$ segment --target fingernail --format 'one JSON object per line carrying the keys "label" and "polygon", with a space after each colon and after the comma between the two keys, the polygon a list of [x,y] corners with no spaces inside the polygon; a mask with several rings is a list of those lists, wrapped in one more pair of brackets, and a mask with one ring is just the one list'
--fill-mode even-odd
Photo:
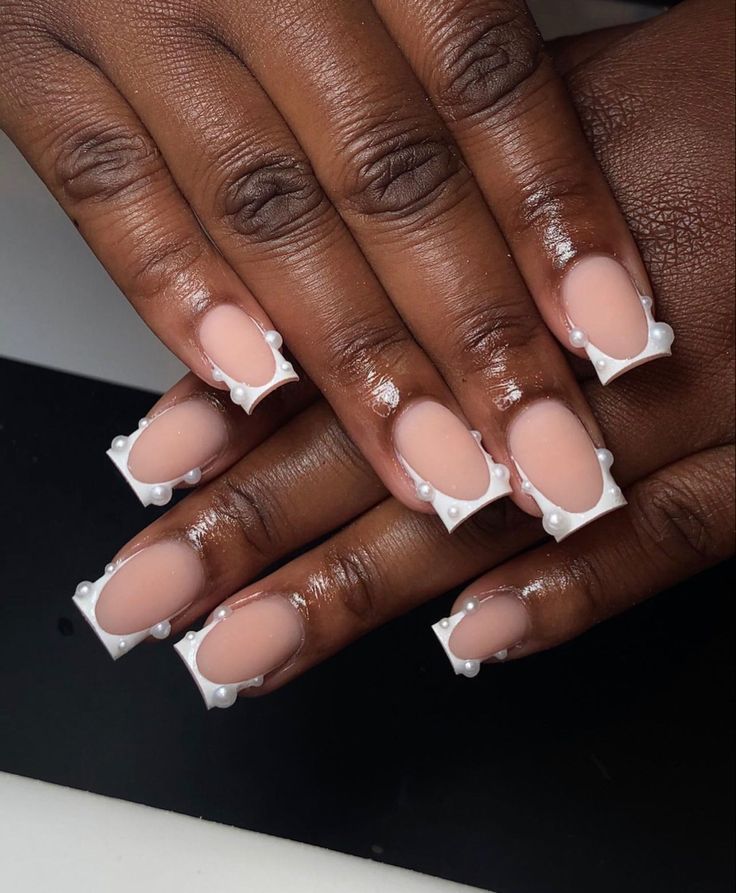
{"label": "fingernail", "polygon": [[670,355],[674,334],[669,325],[656,322],[652,315],[652,300],[649,296],[641,295],[627,270],[610,256],[594,255],[580,260],[566,274],[561,285],[561,297],[571,327],[570,342],[573,347],[584,349],[595,368],[601,382],[605,384],[629,370],[659,357]]}
{"label": "fingernail", "polygon": [[506,466],[495,462],[480,444],[480,434],[469,430],[457,416],[440,403],[430,400],[423,400],[410,405],[398,418],[394,427],[394,444],[402,464],[414,483],[419,500],[430,502],[449,532],[476,512],[497,499],[510,493],[509,472]]}
{"label": "fingernail", "polygon": [[262,685],[264,676],[282,666],[297,652],[303,641],[303,628],[301,618],[296,609],[283,597],[273,596],[248,602],[240,607],[223,606],[216,611],[211,622],[198,632],[189,632],[175,647],[187,666],[201,693],[207,708],[232,706],[241,690]]}
{"label": "fingernail", "polygon": [[250,414],[261,399],[284,384],[299,380],[293,366],[281,354],[282,339],[278,332],[264,330],[246,313],[234,305],[224,304],[214,308],[205,314],[200,324],[198,335],[202,348],[212,364],[214,381],[222,381],[228,386],[232,400]]}
{"label": "fingernail", "polygon": [[119,563],[107,565],[103,575],[94,582],[86,581],[78,585],[73,600],[111,656],[116,659],[126,653],[150,635],[158,639],[166,638],[170,632],[170,620],[196,599],[204,585],[204,574],[200,560],[192,548],[178,541],[168,540],[152,544]]}
{"label": "fingernail", "polygon": [[626,501],[609,471],[614,458],[608,450],[596,448],[579,419],[558,400],[549,399],[539,401],[522,410],[509,426],[508,437],[509,450],[522,480],[522,490],[533,499],[542,512],[544,529],[558,541],[605,514],[625,505]]}
{"label": "fingernail", "polygon": [[227,438],[227,428],[221,414],[204,400],[191,399],[177,404],[149,418],[141,418],[137,430],[130,435],[115,437],[107,454],[144,505],[164,505],[170,501],[174,487],[181,483],[196,485],[201,478],[202,469],[216,457],[225,445]]}
{"label": "fingernail", "polygon": [[517,590],[505,589],[478,598],[471,597],[464,601],[460,610],[434,624],[432,628],[441,644],[456,674],[472,677],[478,674],[482,662],[494,657],[498,660],[504,660],[511,649],[522,643],[528,634],[529,616]]}

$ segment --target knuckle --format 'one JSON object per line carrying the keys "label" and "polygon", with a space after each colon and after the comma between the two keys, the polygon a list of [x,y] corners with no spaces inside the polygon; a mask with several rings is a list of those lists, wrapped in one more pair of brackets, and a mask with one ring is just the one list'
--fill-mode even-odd
{"label": "knuckle", "polygon": [[371,620],[377,613],[376,601],[380,577],[374,562],[367,550],[360,547],[344,550],[336,547],[328,550],[325,556],[325,569],[337,599],[348,612],[362,624],[371,625]]}
{"label": "knuckle", "polygon": [[219,215],[235,233],[256,240],[266,242],[290,238],[315,224],[327,208],[327,201],[309,165],[305,160],[285,155],[263,160],[255,160],[241,154],[227,165],[216,199]]}
{"label": "knuckle", "polygon": [[449,138],[430,136],[421,140],[410,128],[403,132],[386,134],[385,129],[380,128],[363,129],[347,148],[346,157],[350,158],[343,188],[343,200],[351,210],[366,216],[405,217],[412,216],[456,194],[464,169],[457,151]]}
{"label": "knuckle", "polygon": [[523,172],[518,181],[514,200],[511,204],[511,221],[510,226],[518,236],[524,236],[530,233],[545,231],[552,220],[556,221],[562,217],[569,219],[584,218],[589,213],[590,189],[586,190],[580,175],[580,169],[562,162],[536,162]]}
{"label": "knuckle", "polygon": [[688,559],[710,562],[720,559],[723,550],[714,525],[715,520],[702,500],[697,488],[692,487],[687,480],[657,477],[645,482],[634,490],[630,499],[636,532],[644,548],[659,554],[667,561],[679,564]]}
{"label": "knuckle", "polygon": [[268,561],[279,552],[286,528],[286,521],[279,511],[278,506],[273,497],[273,490],[267,481],[259,480],[255,475],[244,479],[226,473],[214,493],[212,506],[218,519],[223,519],[233,528],[248,552],[253,553]]}
{"label": "knuckle", "polygon": [[153,141],[142,132],[119,123],[89,125],[77,130],[56,148],[55,163],[55,173],[58,184],[68,197],[75,201],[107,201],[123,193],[130,194],[146,187],[163,170],[158,150]]}
{"label": "knuckle", "polygon": [[191,290],[192,272],[198,266],[206,251],[204,243],[198,240],[177,234],[164,233],[148,226],[134,238],[139,248],[138,252],[133,253],[128,270],[130,284],[129,291],[140,299],[157,299],[165,291],[180,285],[179,293],[184,294]]}
{"label": "knuckle", "polygon": [[325,356],[331,377],[344,389],[353,389],[360,391],[362,387],[375,387],[375,377],[380,372],[386,373],[401,367],[411,342],[409,334],[398,319],[390,318],[386,320],[376,319],[365,319],[355,322],[346,323],[338,330],[325,336]]}
{"label": "knuckle", "polygon": [[471,375],[493,373],[494,378],[505,369],[513,364],[513,357],[527,353],[532,343],[538,338],[540,331],[539,321],[534,310],[527,301],[516,301],[495,296],[490,300],[475,302],[461,308],[453,321],[453,344],[456,355],[453,359],[453,365]]}
{"label": "knuckle", "polygon": [[540,34],[524,8],[525,4],[509,0],[498,0],[489,4],[466,3],[460,12],[447,22],[441,51],[434,75],[434,96],[442,112],[457,120],[494,111],[514,95],[520,86],[529,80],[539,67],[543,58],[543,46]]}

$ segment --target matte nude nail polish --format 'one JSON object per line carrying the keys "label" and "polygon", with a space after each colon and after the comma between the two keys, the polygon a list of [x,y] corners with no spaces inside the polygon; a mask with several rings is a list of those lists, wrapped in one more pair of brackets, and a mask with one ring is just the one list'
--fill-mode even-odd
{"label": "matte nude nail polish", "polygon": [[535,402],[520,412],[509,426],[508,435],[509,450],[522,480],[522,490],[534,500],[542,511],[545,530],[559,540],[599,517],[625,504],[625,499],[609,472],[614,459],[608,450],[596,448],[578,417],[559,401],[550,399]]}
{"label": "matte nude nail polish", "polygon": [[116,437],[107,453],[143,504],[163,505],[170,500],[175,486],[181,483],[195,484],[199,482],[202,471],[223,449],[227,440],[227,428],[221,413],[203,399],[191,399],[179,403],[139,422],[138,430],[131,435]]}
{"label": "matte nude nail polish", "polygon": [[570,342],[574,347],[585,349],[601,381],[605,384],[632,368],[659,357],[669,355],[674,336],[669,325],[655,322],[651,313],[652,301],[650,297],[641,295],[627,270],[611,257],[603,255],[591,255],[575,263],[563,278],[561,285],[561,299],[571,327]]}
{"label": "matte nude nail polish", "polygon": [[216,611],[211,622],[197,633],[189,632],[175,647],[187,665],[204,698],[207,707],[228,707],[234,703],[240,690],[262,685],[264,676],[284,665],[300,648],[304,635],[301,617],[288,600],[280,596],[272,596],[250,601],[239,607],[224,606]]}
{"label": "matte nude nail polish", "polygon": [[430,400],[421,400],[409,406],[398,418],[394,427],[394,444],[403,466],[413,480],[419,498],[432,504],[445,525],[450,531],[480,509],[510,492],[508,468],[494,461],[480,444],[480,435],[468,429],[456,415],[440,403]]}
{"label": "matte nude nail polish", "polygon": [[522,643],[528,634],[529,620],[526,609],[517,590],[503,589],[479,597],[471,596],[463,600],[459,610],[435,624],[432,628],[443,647],[455,673],[471,677],[477,675],[481,663],[491,658],[502,660],[506,658],[510,649]]}
{"label": "matte nude nail polish", "polygon": [[189,545],[176,540],[163,540],[142,549],[120,563],[108,565],[103,576],[96,581],[79,583],[73,600],[113,658],[121,656],[151,634],[156,638],[166,638],[170,631],[170,620],[198,597],[204,585],[204,572],[198,555]]}
{"label": "matte nude nail polish", "polygon": [[282,342],[281,336],[273,330],[264,331],[253,318],[235,305],[223,304],[215,307],[204,314],[199,325],[198,336],[203,350],[212,364],[214,380],[226,382],[233,401],[250,413],[261,399],[282,385],[299,379],[293,367],[280,353]]}

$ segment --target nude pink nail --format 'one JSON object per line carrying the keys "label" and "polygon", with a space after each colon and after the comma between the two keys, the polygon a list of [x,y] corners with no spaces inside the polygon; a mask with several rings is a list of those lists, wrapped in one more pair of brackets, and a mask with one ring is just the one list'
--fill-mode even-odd
{"label": "nude pink nail", "polygon": [[623,495],[609,472],[614,458],[608,450],[596,448],[579,419],[560,401],[549,399],[536,402],[520,412],[512,422],[508,431],[509,449],[522,480],[522,491],[531,497],[542,511],[545,530],[559,540],[599,517],[626,504]]}
{"label": "nude pink nail", "polygon": [[223,606],[215,612],[210,623],[197,633],[191,631],[174,647],[187,665],[204,698],[207,707],[229,707],[235,702],[238,692],[246,688],[261,686],[266,675],[282,666],[293,657],[302,644],[304,633],[301,617],[288,600],[279,595],[249,601],[240,607]]}
{"label": "nude pink nail", "polygon": [[394,444],[403,466],[412,478],[419,498],[432,504],[445,525],[450,531],[477,511],[510,491],[508,469],[494,461],[480,444],[480,435],[468,429],[456,415],[440,403],[430,400],[421,400],[409,406],[397,419],[394,429]]}
{"label": "nude pink nail", "polygon": [[651,314],[652,301],[650,297],[640,294],[628,271],[612,257],[601,255],[591,255],[579,261],[566,273],[561,285],[561,298],[571,326],[570,339],[572,346],[584,349],[593,363],[600,380],[605,384],[632,368],[657,357],[669,355],[674,336],[669,325],[655,322]]}
{"label": "nude pink nail", "polygon": [[104,575],[94,582],[82,582],[77,588],[73,599],[113,658],[121,656],[151,634],[156,638],[166,638],[170,631],[170,620],[197,598],[204,585],[204,573],[199,557],[191,547],[177,540],[164,540],[145,547],[120,563],[107,565]]}
{"label": "nude pink nail", "polygon": [[285,360],[279,350],[282,344],[281,336],[275,331],[262,329],[258,323],[240,308],[224,303],[213,308],[204,315],[199,326],[198,335],[201,346],[213,366],[212,379],[227,383],[233,401],[250,413],[258,402],[278,387],[288,382],[298,380],[292,364]]}
{"label": "nude pink nail", "polygon": [[459,610],[435,624],[432,628],[442,645],[456,673],[471,677],[477,675],[482,662],[491,658],[503,660],[507,657],[509,650],[522,643],[528,634],[529,616],[517,590],[504,589],[478,598],[473,596],[463,600]]}
{"label": "nude pink nail", "polygon": [[181,483],[196,484],[201,479],[202,470],[216,458],[227,442],[227,428],[222,414],[203,399],[190,399],[177,404],[139,422],[138,430],[131,435],[116,437],[107,453],[143,504],[163,505],[171,499],[174,487]]}

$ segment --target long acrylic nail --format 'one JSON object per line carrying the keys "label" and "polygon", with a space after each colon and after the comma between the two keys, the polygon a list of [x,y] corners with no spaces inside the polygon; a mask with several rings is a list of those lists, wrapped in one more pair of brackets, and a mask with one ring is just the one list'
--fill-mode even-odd
{"label": "long acrylic nail", "polygon": [[528,634],[529,616],[517,590],[504,589],[478,597],[471,596],[463,602],[460,610],[434,624],[432,628],[441,644],[456,674],[472,677],[478,674],[482,662],[492,658],[504,661],[511,649],[522,643]]}
{"label": "long acrylic nail", "polygon": [[549,399],[539,401],[522,410],[509,426],[508,437],[509,450],[522,480],[522,490],[533,499],[542,512],[544,529],[558,541],[598,518],[626,504],[623,494],[611,475],[612,455],[607,449],[597,449],[579,419],[558,400]]}
{"label": "long acrylic nail", "polygon": [[299,380],[293,366],[281,355],[282,338],[276,330],[264,331],[252,317],[234,305],[224,304],[213,308],[204,315],[199,326],[198,336],[202,348],[212,364],[212,375],[214,380],[224,382],[230,390],[231,399],[249,414],[263,398],[284,384]]}
{"label": "long acrylic nail", "polygon": [[674,334],[669,325],[655,321],[652,315],[652,300],[650,296],[641,295],[626,269],[612,258],[604,255],[592,255],[577,262],[565,275],[561,284],[561,298],[571,327],[570,342],[573,347],[584,349],[595,368],[601,382],[605,385],[627,371],[656,358],[670,355]]}
{"label": "long acrylic nail", "polygon": [[264,676],[284,665],[298,651],[303,639],[302,621],[296,609],[283,597],[271,596],[250,601],[240,607],[223,606],[216,611],[211,622],[198,632],[190,631],[175,647],[187,666],[202,695],[208,709],[215,707],[226,708],[233,704],[241,690],[262,685]]}
{"label": "long acrylic nail", "polygon": [[204,573],[200,560],[192,548],[177,540],[164,540],[144,548],[127,559],[107,566],[103,575],[94,582],[86,581],[78,584],[73,600],[111,656],[116,659],[126,653],[150,635],[158,639],[166,638],[170,632],[170,620],[195,600],[204,586]]}
{"label": "long acrylic nail", "polygon": [[469,430],[456,415],[440,403],[430,400],[421,400],[408,407],[397,419],[394,429],[394,444],[402,464],[414,483],[418,497],[431,504],[448,530],[452,532],[459,524],[487,505],[511,492],[508,469],[503,465],[495,462],[480,444],[480,434]]}
{"label": "long acrylic nail", "polygon": [[202,469],[216,457],[225,445],[227,438],[227,430],[222,414],[204,400],[190,399],[177,404],[151,417],[140,420],[137,430],[130,435],[115,437],[107,454],[144,505],[164,505],[170,501],[175,486],[182,483],[194,485],[201,479]]}

